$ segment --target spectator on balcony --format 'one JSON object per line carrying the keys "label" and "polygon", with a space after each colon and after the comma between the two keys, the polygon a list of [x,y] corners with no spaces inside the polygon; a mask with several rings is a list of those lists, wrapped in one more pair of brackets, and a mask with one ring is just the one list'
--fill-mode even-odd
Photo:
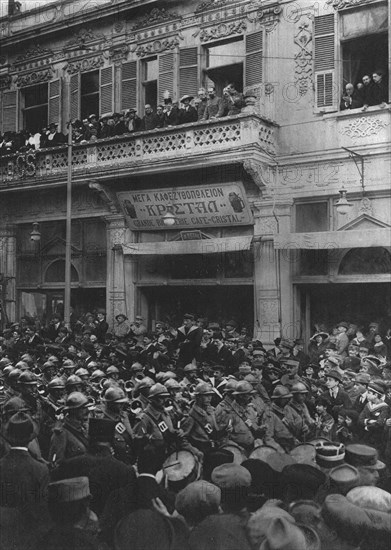
{"label": "spectator on balcony", "polygon": [[225,108],[224,102],[221,98],[216,96],[215,86],[208,86],[208,98],[206,108],[204,113],[203,120],[206,120],[218,117],[224,116],[224,112]]}
{"label": "spectator on balcony", "polygon": [[203,119],[204,117],[208,99],[207,94],[205,88],[200,88],[198,92],[198,96],[195,100],[195,105],[197,109],[198,119],[199,121]]}
{"label": "spectator on balcony", "polygon": [[12,154],[15,150],[14,143],[14,137],[12,132],[6,131],[3,136],[1,140],[0,146],[1,154],[4,155]]}
{"label": "spectator on balcony", "polygon": [[363,111],[365,111],[368,107],[369,106],[373,105],[372,100],[373,93],[372,91],[374,84],[369,75],[364,75],[362,78],[363,87],[361,89],[362,98],[363,102]]}
{"label": "spectator on balcony", "polygon": [[233,115],[240,114],[241,110],[245,105],[244,101],[243,94],[237,91],[234,84],[230,82],[224,90],[224,95],[227,112],[227,116],[231,116]]}
{"label": "spectator on balcony", "polygon": [[112,116],[114,121],[114,123],[112,129],[112,136],[118,136],[122,135],[127,132],[126,131],[126,127],[124,121],[122,120],[122,116],[120,113],[114,112]]}
{"label": "spectator on balcony", "polygon": [[183,106],[179,111],[179,124],[186,124],[197,121],[198,117],[196,108],[191,105],[191,102],[194,98],[190,95],[185,95],[179,100]]}
{"label": "spectator on balcony", "polygon": [[157,106],[156,118],[157,120],[157,128],[163,128],[164,126],[165,114],[164,110],[164,106],[160,104],[160,105]]}
{"label": "spectator on balcony", "polygon": [[128,133],[136,132],[140,131],[142,127],[143,122],[136,112],[136,109],[132,108],[126,111],[125,116],[125,125]]}
{"label": "spectator on balcony", "polygon": [[100,139],[104,139],[108,138],[112,136],[112,126],[109,125],[109,120],[111,116],[110,114],[105,114],[101,116],[99,120],[100,124],[100,134],[99,132]]}
{"label": "spectator on balcony", "polygon": [[173,104],[172,99],[169,97],[164,98],[165,110],[164,127],[165,127],[177,125],[179,122],[179,110],[177,106]]}
{"label": "spectator on balcony", "polygon": [[377,69],[372,75],[372,79],[374,84],[372,90],[372,99],[374,105],[379,105],[383,108],[387,106],[388,98],[388,88],[386,82],[384,78],[384,71]]}
{"label": "spectator on balcony", "polygon": [[47,138],[46,147],[53,147],[60,146],[66,143],[67,140],[65,135],[57,130],[58,124],[53,122],[49,124],[49,131],[47,135]]}
{"label": "spectator on balcony", "polygon": [[345,87],[345,92],[342,97],[340,104],[340,110],[356,109],[363,105],[362,98],[360,94],[354,87],[352,83],[347,83]]}
{"label": "spectator on balcony", "polygon": [[88,125],[90,132],[90,141],[94,141],[100,137],[100,126],[98,120],[98,118],[96,114],[90,114],[88,118]]}
{"label": "spectator on balcony", "polygon": [[142,130],[143,130],[147,131],[152,130],[157,127],[157,119],[156,115],[153,111],[152,107],[150,104],[146,104],[145,107],[145,114],[142,120]]}
{"label": "spectator on balcony", "polygon": [[77,119],[72,124],[72,138],[73,144],[79,144],[84,143],[88,140],[85,139],[85,128],[81,120]]}

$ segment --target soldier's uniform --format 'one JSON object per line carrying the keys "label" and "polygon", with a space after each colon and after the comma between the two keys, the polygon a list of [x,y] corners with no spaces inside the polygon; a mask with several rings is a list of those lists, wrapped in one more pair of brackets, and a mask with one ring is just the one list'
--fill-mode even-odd
{"label": "soldier's uniform", "polygon": [[303,441],[311,439],[314,434],[314,422],[311,418],[307,406],[303,403],[297,403],[293,401],[285,407],[285,421],[290,431],[299,441]]}
{"label": "soldier's uniform", "polygon": [[105,404],[96,409],[94,415],[97,418],[105,418],[116,422],[113,444],[114,456],[119,460],[127,464],[131,464],[134,463],[133,435],[133,431],[130,423],[128,414],[124,411],[122,411],[118,414],[108,410],[107,404]]}
{"label": "soldier's uniform", "polygon": [[54,427],[50,445],[49,457],[49,461],[54,464],[58,464],[66,459],[81,455],[86,454],[89,445],[87,431],[80,423],[76,423],[66,417],[64,421],[58,421]]}
{"label": "soldier's uniform", "polygon": [[209,452],[217,446],[217,440],[221,439],[220,437],[221,433],[219,430],[216,420],[213,408],[210,406],[205,410],[195,403],[191,409],[188,416],[185,419],[182,424],[182,428],[191,445],[197,448],[205,454]]}

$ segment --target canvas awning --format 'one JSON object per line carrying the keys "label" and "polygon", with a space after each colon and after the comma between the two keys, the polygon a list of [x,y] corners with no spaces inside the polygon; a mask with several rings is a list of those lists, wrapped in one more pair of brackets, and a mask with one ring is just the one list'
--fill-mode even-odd
{"label": "canvas awning", "polygon": [[302,233],[280,234],[274,236],[274,247],[277,249],[324,249],[382,247],[391,247],[391,229],[384,228],[385,229],[353,230],[324,232]]}
{"label": "canvas awning", "polygon": [[195,254],[221,253],[230,252],[238,252],[249,249],[251,245],[252,236],[242,236],[238,237],[232,237],[182,241],[158,242],[134,243],[129,243],[122,245],[124,255],[172,255]]}

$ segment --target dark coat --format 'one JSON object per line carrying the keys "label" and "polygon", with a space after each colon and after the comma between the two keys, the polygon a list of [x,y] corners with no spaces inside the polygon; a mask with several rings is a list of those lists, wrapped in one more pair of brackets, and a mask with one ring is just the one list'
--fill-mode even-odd
{"label": "dark coat", "polygon": [[336,398],[332,397],[329,392],[329,390],[325,391],[322,395],[328,402],[327,411],[335,418],[339,410],[344,409],[352,409],[352,404],[349,395],[343,390],[339,387]]}
{"label": "dark coat", "polygon": [[191,362],[195,358],[197,359],[200,352],[200,346],[203,334],[203,329],[194,325],[189,328],[189,329],[184,326],[178,327],[177,338],[177,343],[180,349],[179,353],[178,362],[181,365],[185,365]]}
{"label": "dark coat", "polygon": [[158,125],[158,120],[156,114],[152,113],[144,115],[144,116],[142,120],[142,124],[141,129],[146,131],[155,129]]}
{"label": "dark coat", "polygon": [[164,119],[164,125],[165,127],[179,124],[179,112],[178,108],[175,104],[170,111],[165,112]]}
{"label": "dark coat", "polygon": [[195,122],[198,120],[198,116],[197,111],[194,107],[190,105],[188,108],[182,109],[179,110],[179,124],[185,124],[193,122]]}
{"label": "dark coat", "polygon": [[346,102],[343,97],[348,97],[348,96],[345,92],[342,96],[340,104],[340,110],[355,109],[360,107],[363,105],[362,96],[357,90],[354,90],[352,94]]}
{"label": "dark coat", "polygon": [[107,332],[109,327],[108,323],[104,320],[101,321],[96,323],[95,335],[97,336],[98,340],[100,343],[104,343],[105,339],[105,336]]}

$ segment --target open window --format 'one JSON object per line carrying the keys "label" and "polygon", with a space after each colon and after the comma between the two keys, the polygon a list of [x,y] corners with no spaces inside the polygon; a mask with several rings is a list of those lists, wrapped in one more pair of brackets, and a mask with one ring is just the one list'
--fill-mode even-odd
{"label": "open window", "polygon": [[385,69],[388,65],[388,36],[386,32],[380,34],[368,35],[353,39],[342,43],[343,73],[343,86],[350,82],[355,86],[362,81],[363,75],[370,75],[378,69]]}
{"label": "open window", "polygon": [[22,89],[22,100],[23,124],[23,128],[31,132],[35,132],[39,131],[48,124],[48,83],[38,85],[29,87]]}
{"label": "open window", "polygon": [[89,72],[85,73],[82,73],[80,78],[81,84],[80,104],[81,108],[81,118],[83,119],[87,118],[91,114],[97,114],[100,112],[99,105],[99,70]]}
{"label": "open window", "polygon": [[157,56],[144,60],[142,63],[142,77],[143,99],[144,106],[148,104],[151,105],[154,110],[156,110],[158,95],[158,76],[159,72],[158,67],[158,60]]}
{"label": "open window", "polygon": [[207,86],[210,81],[216,86],[217,95],[222,96],[224,87],[233,82],[237,91],[243,92],[243,80],[245,52],[245,44],[242,36],[237,38],[213,43],[205,46],[206,67],[204,71]]}

